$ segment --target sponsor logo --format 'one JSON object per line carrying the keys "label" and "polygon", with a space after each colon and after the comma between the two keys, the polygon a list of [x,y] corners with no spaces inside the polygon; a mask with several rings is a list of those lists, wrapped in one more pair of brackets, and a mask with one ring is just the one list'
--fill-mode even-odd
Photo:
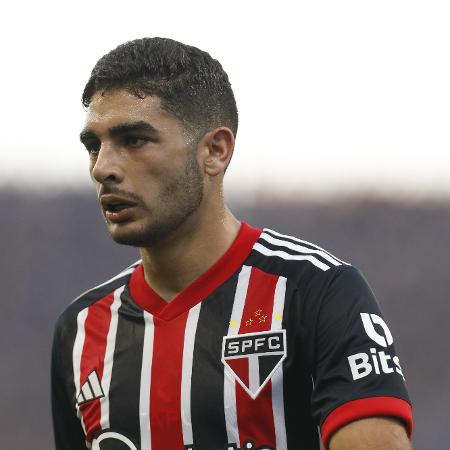
{"label": "sponsor logo", "polygon": [[100,381],[96,371],[94,369],[88,376],[86,381],[81,387],[80,391],[77,396],[77,403],[78,405],[98,399],[104,397],[104,393],[102,389]]}
{"label": "sponsor logo", "polygon": [[237,381],[250,396],[251,398],[255,399],[286,357],[286,334],[284,329],[279,331],[269,331],[229,336],[224,336],[222,350],[222,361],[226,369],[227,374]]}
{"label": "sponsor logo", "polygon": [[[348,357],[351,372],[354,380],[358,380],[367,376],[373,372],[379,376],[381,373],[388,374],[396,372],[404,378],[398,356],[392,356],[384,351],[379,351],[375,348],[370,348],[369,353],[361,352]],[[360,315],[365,331],[369,338],[382,347],[387,348],[393,344],[393,337],[385,321],[379,316],[375,314],[361,313]],[[380,329],[376,330],[375,325]]]}
{"label": "sponsor logo", "polygon": [[[138,450],[138,447],[127,437],[117,432],[109,430],[103,432],[92,441],[91,450]],[[222,450],[276,450],[268,445],[257,446],[252,440],[248,440],[243,443],[242,449],[233,443],[227,444]],[[196,450],[195,445],[185,445],[183,450]]]}
{"label": "sponsor logo", "polygon": [[[228,446],[222,449],[224,450],[275,450],[274,448],[266,445],[263,445],[258,447],[253,441],[249,440],[246,440],[243,445],[242,448],[238,447],[237,445],[232,443],[227,445]],[[190,445],[192,446],[185,446],[185,450],[196,450],[195,446]]]}
{"label": "sponsor logo", "polygon": [[[379,345],[383,347],[387,347],[393,344],[393,338],[391,333],[387,325],[383,319],[379,316],[375,314],[361,313],[361,317],[365,331],[370,338]],[[375,324],[380,326],[383,334],[378,333],[375,328]]]}
{"label": "sponsor logo", "polygon": [[123,435],[119,433],[110,430],[102,433],[93,440],[91,450],[138,450],[134,443],[130,439]]}

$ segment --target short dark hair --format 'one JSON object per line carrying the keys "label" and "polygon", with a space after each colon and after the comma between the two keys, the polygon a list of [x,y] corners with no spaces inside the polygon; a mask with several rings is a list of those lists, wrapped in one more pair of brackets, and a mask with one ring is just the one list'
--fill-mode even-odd
{"label": "short dark hair", "polygon": [[214,59],[206,52],[171,39],[155,37],[138,39],[124,43],[103,56],[96,64],[84,89],[82,100],[83,106],[88,107],[95,92],[119,89],[125,89],[142,98],[146,95],[153,95],[161,98],[161,107],[181,121],[186,128],[200,137],[208,130],[225,125],[236,135],[238,126],[238,112],[233,92],[227,75],[218,61]]}

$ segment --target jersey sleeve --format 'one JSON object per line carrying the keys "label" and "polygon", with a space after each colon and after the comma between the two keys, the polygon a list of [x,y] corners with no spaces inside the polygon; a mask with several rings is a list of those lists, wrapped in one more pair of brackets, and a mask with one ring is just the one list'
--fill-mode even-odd
{"label": "jersey sleeve", "polygon": [[[54,437],[56,450],[86,450],[85,439],[80,420],[77,418],[74,403],[70,396],[70,391],[68,388],[68,383],[71,378],[64,362],[67,359],[71,360],[70,353],[64,350],[64,345],[59,333],[57,324],[54,336],[52,349],[51,368],[51,397]],[[65,354],[66,358],[61,358],[61,354]]]}
{"label": "jersey sleeve", "polygon": [[374,295],[361,273],[352,266],[342,266],[335,271],[322,297],[313,336],[315,344],[314,352],[313,373],[314,388],[312,399],[312,412],[321,430],[322,439],[326,448],[333,433],[343,426],[352,421],[368,417],[381,416],[395,417],[404,422],[409,436],[412,431],[412,411],[400,363],[394,347],[394,340],[388,326],[383,318]]}

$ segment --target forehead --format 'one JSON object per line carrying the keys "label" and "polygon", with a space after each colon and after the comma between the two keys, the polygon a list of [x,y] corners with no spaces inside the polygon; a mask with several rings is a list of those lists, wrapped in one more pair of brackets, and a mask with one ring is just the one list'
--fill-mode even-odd
{"label": "forehead", "polygon": [[178,121],[161,108],[161,102],[159,98],[155,96],[147,96],[141,98],[125,90],[115,90],[95,93],[87,110],[84,128],[100,133],[114,126],[124,123],[143,121],[149,122],[155,127],[159,128],[177,125]]}

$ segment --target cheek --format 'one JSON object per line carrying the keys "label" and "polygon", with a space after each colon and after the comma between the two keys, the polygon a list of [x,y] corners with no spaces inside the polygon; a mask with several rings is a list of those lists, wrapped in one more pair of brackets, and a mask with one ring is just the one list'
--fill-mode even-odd
{"label": "cheek", "polygon": [[142,161],[140,163],[133,165],[132,172],[132,176],[151,183],[161,184],[165,184],[167,181],[179,176],[179,174],[183,172],[183,167],[177,159],[172,157],[159,158],[155,157],[150,160]]}
{"label": "cheek", "polygon": [[167,173],[156,169],[157,168],[147,168],[143,171],[140,167],[139,169],[134,170],[130,180],[134,190],[145,202],[146,199],[153,200],[159,195],[167,181],[168,177]]}

